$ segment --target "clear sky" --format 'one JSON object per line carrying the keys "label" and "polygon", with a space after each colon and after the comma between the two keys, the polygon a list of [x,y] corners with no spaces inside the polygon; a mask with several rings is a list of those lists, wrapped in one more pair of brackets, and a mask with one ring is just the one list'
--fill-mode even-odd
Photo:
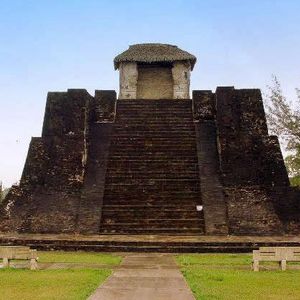
{"label": "clear sky", "polygon": [[158,42],[175,44],[197,56],[198,60],[191,78],[193,89],[214,89],[218,86],[233,85],[237,88],[246,88],[257,87],[265,90],[271,79],[271,74],[276,74],[279,78],[286,94],[291,98],[295,96],[294,87],[300,87],[300,0],[123,0],[0,0],[0,178],[6,187],[20,179],[31,136],[40,136],[47,92],[52,91],[63,91],[69,88],[85,88],[93,95],[95,89],[118,89],[118,74],[113,68],[113,57],[127,49],[129,44],[145,42]]}

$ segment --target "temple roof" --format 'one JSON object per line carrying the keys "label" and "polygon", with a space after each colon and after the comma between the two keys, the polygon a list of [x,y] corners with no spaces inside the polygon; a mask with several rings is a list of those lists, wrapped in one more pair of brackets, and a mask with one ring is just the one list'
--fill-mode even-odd
{"label": "temple roof", "polygon": [[128,50],[127,50],[115,57],[114,61],[114,65],[115,69],[118,69],[121,62],[135,62],[152,63],[165,62],[186,61],[190,62],[192,70],[196,62],[196,57],[193,55],[181,49],[174,45],[155,43],[146,43],[140,44],[130,45]]}

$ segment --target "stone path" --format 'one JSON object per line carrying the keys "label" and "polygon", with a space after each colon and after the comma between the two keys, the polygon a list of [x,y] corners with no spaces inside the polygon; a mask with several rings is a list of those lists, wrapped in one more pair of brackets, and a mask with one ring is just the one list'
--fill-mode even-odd
{"label": "stone path", "polygon": [[136,254],[132,253],[125,256],[121,264],[113,273],[95,292],[88,300],[167,300],[195,300],[195,299],[184,278],[176,264],[174,258],[171,254]]}

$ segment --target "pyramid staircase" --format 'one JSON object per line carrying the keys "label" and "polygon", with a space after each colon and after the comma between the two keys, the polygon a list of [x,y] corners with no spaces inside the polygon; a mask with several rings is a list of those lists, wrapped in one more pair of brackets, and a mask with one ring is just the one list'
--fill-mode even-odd
{"label": "pyramid staircase", "polygon": [[118,100],[116,116],[111,142],[105,184],[100,233],[121,234],[204,234],[204,219],[202,211],[197,211],[196,206],[201,204],[201,199],[195,129],[192,114],[192,100]]}

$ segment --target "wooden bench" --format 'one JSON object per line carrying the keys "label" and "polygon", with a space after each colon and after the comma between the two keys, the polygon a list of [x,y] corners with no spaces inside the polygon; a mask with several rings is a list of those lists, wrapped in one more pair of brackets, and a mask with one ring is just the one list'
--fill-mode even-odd
{"label": "wooden bench", "polygon": [[282,271],[286,270],[287,264],[287,262],[300,262],[300,247],[260,247],[259,250],[254,250],[253,253],[253,260],[252,264],[254,272],[255,271],[259,271],[259,262],[264,261],[278,262],[280,266]]}
{"label": "wooden bench", "polygon": [[3,261],[3,267],[9,267],[10,263],[10,260],[30,260],[30,269],[32,270],[36,270],[37,268],[37,258],[38,260],[37,254],[37,250],[30,249],[30,247],[20,246],[0,246],[0,260],[2,257]]}

